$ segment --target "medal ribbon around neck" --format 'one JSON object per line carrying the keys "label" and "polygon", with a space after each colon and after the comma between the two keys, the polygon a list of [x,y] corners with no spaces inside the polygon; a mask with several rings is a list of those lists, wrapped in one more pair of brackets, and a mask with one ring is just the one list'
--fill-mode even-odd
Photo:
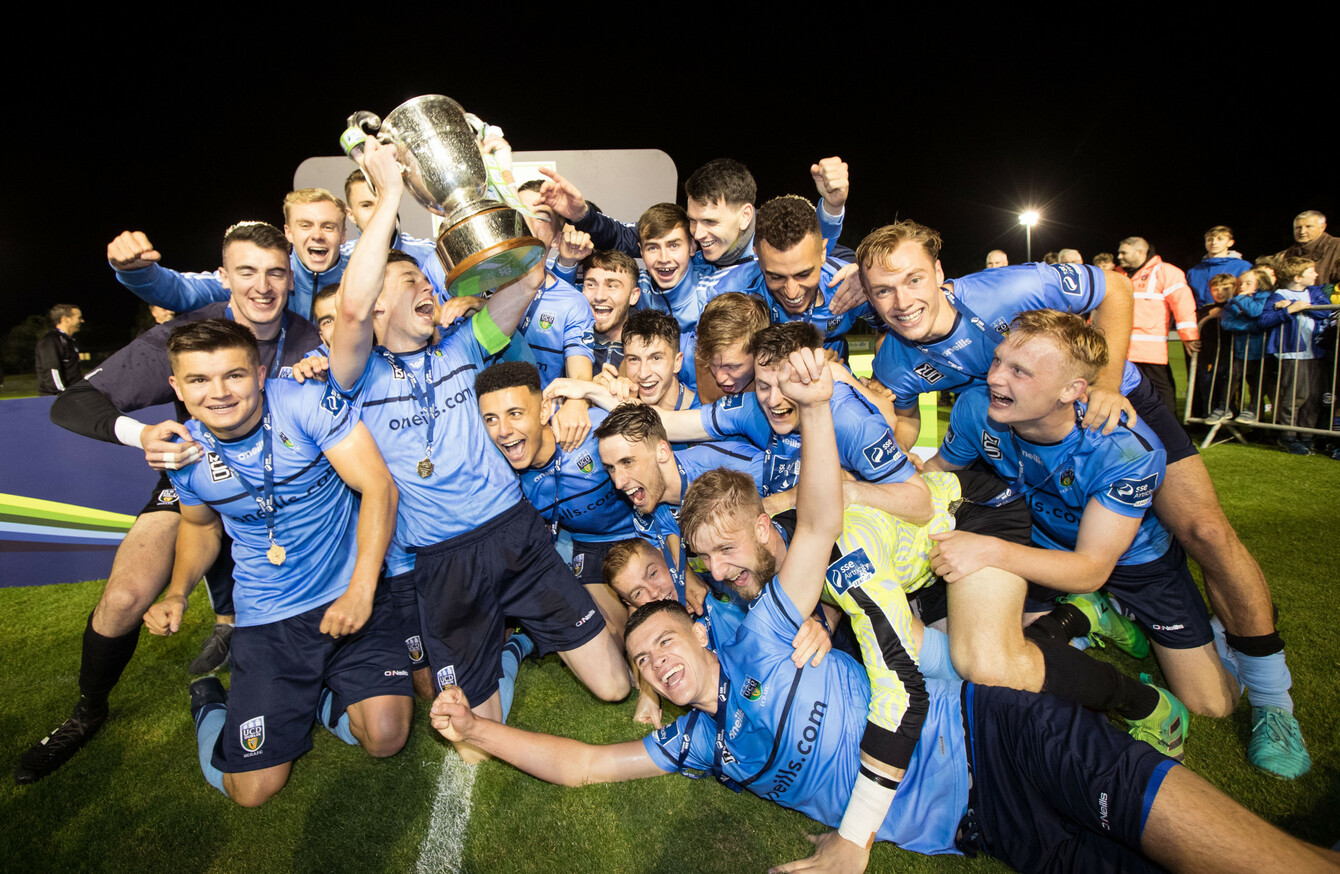
{"label": "medal ribbon around neck", "polygon": [[277,566],[283,563],[286,554],[284,548],[276,540],[275,532],[276,522],[276,513],[274,501],[274,474],[271,418],[267,400],[262,393],[262,448],[261,463],[263,471],[263,486],[259,489],[246,479],[236,467],[227,459],[217,438],[206,426],[200,429],[201,439],[233,475],[257,504],[261,516],[265,520],[270,547],[266,555],[270,563]]}
{"label": "medal ribbon around neck", "polygon": [[405,361],[394,353],[383,347],[376,347],[376,351],[395,368],[403,372],[409,384],[412,397],[421,407],[427,420],[427,433],[425,441],[425,456],[417,466],[417,474],[425,479],[433,473],[433,465],[431,461],[435,429],[435,389],[432,377],[432,355],[425,350],[424,371],[424,385],[421,384]]}
{"label": "medal ribbon around neck", "polygon": [[[285,343],[288,319],[288,313],[287,308],[281,315],[280,329],[274,355],[273,367],[268,375],[272,378],[278,377],[282,362]],[[228,320],[237,322],[230,302],[225,308],[225,315]]]}

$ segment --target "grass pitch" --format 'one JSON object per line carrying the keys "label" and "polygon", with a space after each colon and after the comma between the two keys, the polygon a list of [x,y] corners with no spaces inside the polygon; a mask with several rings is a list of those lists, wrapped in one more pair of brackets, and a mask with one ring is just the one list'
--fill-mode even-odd
{"label": "grass pitch", "polygon": [[[213,621],[202,592],[195,596],[182,633],[165,640],[142,633],[140,648],[112,698],[112,716],[98,737],[53,776],[26,788],[0,778],[0,865],[10,871],[436,871],[457,857],[456,870],[527,872],[760,871],[810,852],[804,835],[822,830],[816,822],[746,794],[738,796],[711,780],[691,781],[674,776],[628,784],[570,789],[545,785],[497,762],[478,767],[459,857],[426,840],[443,765],[456,757],[428,726],[426,706],[420,703],[407,749],[389,760],[372,760],[318,728],[312,751],[296,763],[289,786],[260,810],[240,810],[202,780],[188,708],[186,669]],[[1331,519],[1340,499],[1340,463],[1321,456],[1298,458],[1261,446],[1224,445],[1205,453],[1226,511],[1271,581],[1292,671],[1297,712],[1314,761],[1313,772],[1295,782],[1281,782],[1252,769],[1244,759],[1251,726],[1246,698],[1228,720],[1193,717],[1186,763],[1253,811],[1302,838],[1328,846],[1340,838],[1340,751],[1337,628],[1340,604],[1333,594],[1338,563]],[[0,591],[0,753],[7,764],[66,716],[76,696],[80,634],[102,588],[96,583]],[[512,723],[600,743],[633,739],[646,733],[632,721],[633,704],[602,705],[577,684],[555,656],[522,665]],[[1005,867],[989,859],[926,858],[880,844],[872,854],[870,871],[1000,871]],[[1155,668],[1106,651],[1100,654],[1130,673]],[[442,809],[460,813],[459,800],[447,797]]]}

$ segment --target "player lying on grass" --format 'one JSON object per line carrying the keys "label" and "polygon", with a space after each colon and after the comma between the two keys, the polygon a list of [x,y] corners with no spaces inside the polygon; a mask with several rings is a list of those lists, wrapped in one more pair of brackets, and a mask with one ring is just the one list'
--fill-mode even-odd
{"label": "player lying on grass", "polygon": [[639,609],[627,626],[627,650],[641,673],[663,695],[693,711],[642,741],[600,746],[516,729],[474,716],[459,689],[445,689],[433,706],[433,725],[450,740],[468,742],[546,781],[576,786],[698,770],[844,829],[816,838],[817,856],[773,870],[788,871],[828,862],[863,869],[871,844],[847,840],[844,811],[863,829],[878,802],[867,792],[852,793],[859,780],[873,782],[890,802],[874,836],[926,854],[984,849],[1022,870],[1094,870],[1122,865],[1129,869],[1204,869],[1255,871],[1262,856],[1299,870],[1319,870],[1339,857],[1292,838],[1255,817],[1186,769],[1108,726],[1102,717],[1044,695],[932,680],[926,682],[927,709],[921,735],[899,784],[864,773],[859,739],[866,720],[870,685],[854,660],[834,652],[818,666],[796,667],[791,660],[791,636],[818,601],[831,551],[842,525],[840,508],[830,497],[838,486],[837,455],[826,395],[829,383],[814,356],[797,356],[787,391],[800,408],[808,436],[799,484],[797,530],[786,559],[730,642],[712,654],[706,633],[676,601],[659,601]]}
{"label": "player lying on grass", "polygon": [[237,616],[230,695],[213,675],[191,684],[191,707],[197,730],[201,766],[208,781],[242,806],[259,806],[285,786],[294,760],[311,747],[311,724],[319,717],[336,735],[378,757],[392,756],[405,745],[413,709],[407,657],[394,624],[387,591],[377,583],[395,519],[396,489],[373,440],[349,403],[319,383],[265,382],[254,334],[234,322],[214,318],[177,328],[168,341],[173,387],[193,419],[187,426],[191,438],[207,449],[205,461],[169,473],[182,505],[171,585],[164,597],[143,616],[151,632],[168,636],[179,629],[191,590],[219,552],[223,529],[232,537]]}

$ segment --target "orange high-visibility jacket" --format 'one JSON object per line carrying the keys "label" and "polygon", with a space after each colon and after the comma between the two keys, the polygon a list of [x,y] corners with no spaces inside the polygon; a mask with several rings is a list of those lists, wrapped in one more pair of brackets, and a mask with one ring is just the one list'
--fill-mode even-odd
{"label": "orange high-visibility jacket", "polygon": [[1160,257],[1154,255],[1131,278],[1134,288],[1134,304],[1133,325],[1128,357],[1131,362],[1162,364],[1168,363],[1167,339],[1170,317],[1175,320],[1176,331],[1184,342],[1199,339],[1194,297],[1180,268],[1163,262]]}

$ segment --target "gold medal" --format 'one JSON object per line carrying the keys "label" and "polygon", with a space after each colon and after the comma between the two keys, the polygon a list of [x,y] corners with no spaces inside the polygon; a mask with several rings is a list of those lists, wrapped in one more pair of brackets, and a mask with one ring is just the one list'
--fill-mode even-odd
{"label": "gold medal", "polygon": [[428,458],[425,458],[417,464],[417,473],[422,478],[427,478],[434,472],[434,466]]}
{"label": "gold medal", "polygon": [[286,555],[285,549],[277,543],[272,542],[267,552],[267,558],[272,565],[279,566],[284,562]]}

